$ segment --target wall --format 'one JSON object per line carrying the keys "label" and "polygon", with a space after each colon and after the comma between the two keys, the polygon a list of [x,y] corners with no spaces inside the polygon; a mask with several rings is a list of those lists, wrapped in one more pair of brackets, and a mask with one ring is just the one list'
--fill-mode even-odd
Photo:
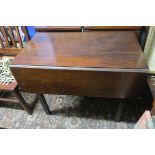
{"label": "wall", "polygon": [[155,26],[151,26],[149,32],[146,44],[144,51],[144,53],[148,63],[150,73],[154,73],[155,75]]}

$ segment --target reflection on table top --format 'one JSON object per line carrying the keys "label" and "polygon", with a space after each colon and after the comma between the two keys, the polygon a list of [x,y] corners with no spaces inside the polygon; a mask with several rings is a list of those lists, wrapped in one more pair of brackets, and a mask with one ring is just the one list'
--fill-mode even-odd
{"label": "reflection on table top", "polygon": [[143,54],[134,32],[124,31],[107,31],[105,32],[72,32],[62,33],[64,32],[36,33],[36,34],[29,43],[27,47],[21,50],[20,54],[14,59],[13,65],[41,66],[72,67],[80,67],[107,68],[111,68],[118,69],[116,68],[125,69],[138,69],[147,70],[148,68],[145,62]]}

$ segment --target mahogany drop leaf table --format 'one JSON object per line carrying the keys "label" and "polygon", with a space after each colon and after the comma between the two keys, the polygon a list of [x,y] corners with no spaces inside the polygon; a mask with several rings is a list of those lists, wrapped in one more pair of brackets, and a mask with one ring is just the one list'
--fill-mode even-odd
{"label": "mahogany drop leaf table", "polygon": [[69,32],[68,33],[62,32],[54,32],[50,33],[38,32],[29,43],[28,46],[21,51],[14,60],[11,66],[11,69],[20,87],[25,91],[31,93],[37,93],[46,112],[48,115],[50,112],[48,106],[45,101],[42,94],[59,94],[100,97],[119,98],[136,98],[140,96],[145,88],[148,68],[139,44],[134,32],[130,31],[107,31],[103,32]]}

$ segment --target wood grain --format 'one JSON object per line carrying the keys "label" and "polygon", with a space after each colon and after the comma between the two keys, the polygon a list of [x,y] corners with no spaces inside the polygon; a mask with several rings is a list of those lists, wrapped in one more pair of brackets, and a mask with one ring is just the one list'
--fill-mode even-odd
{"label": "wood grain", "polygon": [[84,29],[87,30],[139,30],[143,27],[141,26],[84,26]]}
{"label": "wood grain", "polygon": [[48,31],[46,32],[53,31],[80,31],[81,30],[81,26],[35,26],[36,31],[44,32]]}
{"label": "wood grain", "polygon": [[0,35],[0,40],[1,48],[5,48],[4,44]]}
{"label": "wood grain", "polygon": [[20,86],[24,91],[34,93],[38,93],[61,94],[73,95],[86,96],[108,97],[117,98],[125,98],[138,96],[140,95],[146,79],[145,75],[140,73],[130,73],[112,72],[92,71],[70,70],[65,70],[47,69],[25,68],[12,67],[12,71],[16,78]]}
{"label": "wood grain", "polygon": [[82,33],[78,32],[74,33],[73,32],[63,33],[37,33],[28,44],[27,48],[23,49],[18,56],[14,59],[13,65],[27,65],[34,66],[48,66],[81,67],[106,68],[120,69],[142,69],[142,71],[148,69],[147,65],[144,59],[144,57],[138,42],[134,33],[135,32],[120,31],[122,32],[113,31],[108,32],[88,32]]}
{"label": "wood grain", "polygon": [[5,46],[10,48],[10,46],[7,35],[6,36],[6,32],[4,26],[1,26],[1,30],[3,35],[5,39],[6,44],[7,45]]}
{"label": "wood grain", "polygon": [[146,63],[142,52],[134,32],[128,31],[109,31],[105,32],[87,32],[83,33],[79,32],[57,33],[37,33],[29,43],[27,47],[20,52],[14,60],[11,66],[12,71],[21,88],[25,91],[40,94],[45,93],[75,95],[120,98],[134,98],[140,96],[146,84],[146,76],[148,71],[148,67]]}
{"label": "wood grain", "polygon": [[2,48],[4,49],[0,49],[0,54],[7,55],[17,55],[21,50],[22,49],[14,48]]}
{"label": "wood grain", "polygon": [[13,47],[16,48],[17,47],[16,44],[14,37],[14,36],[11,26],[8,26],[8,28],[11,40],[13,44]]}
{"label": "wood grain", "polygon": [[15,26],[16,34],[17,32],[18,41],[20,45],[21,48],[23,48],[23,44],[22,41],[18,27],[19,26]]}

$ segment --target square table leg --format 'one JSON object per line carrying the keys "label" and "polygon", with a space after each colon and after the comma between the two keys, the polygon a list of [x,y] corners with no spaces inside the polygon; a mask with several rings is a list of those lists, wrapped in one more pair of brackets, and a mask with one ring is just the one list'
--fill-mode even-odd
{"label": "square table leg", "polygon": [[49,108],[45,98],[43,94],[37,94],[38,99],[40,102],[43,108],[47,115],[50,115],[51,113],[51,112]]}
{"label": "square table leg", "polygon": [[122,113],[124,109],[125,105],[125,102],[124,104],[121,100],[118,107],[118,109],[115,119],[116,122],[119,122],[122,115]]}

